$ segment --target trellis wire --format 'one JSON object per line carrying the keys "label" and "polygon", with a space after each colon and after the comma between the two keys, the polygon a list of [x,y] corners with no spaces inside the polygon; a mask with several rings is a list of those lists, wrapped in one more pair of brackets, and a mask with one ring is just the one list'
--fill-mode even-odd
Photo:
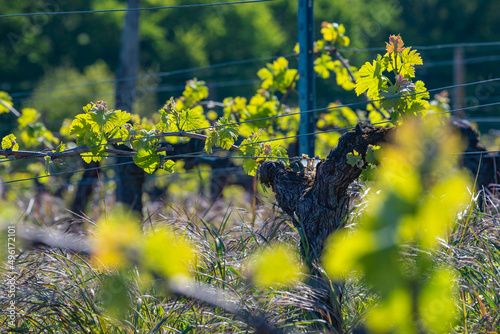
{"label": "trellis wire", "polygon": [[[424,92],[414,93],[395,96],[372,100],[358,102],[330,107],[321,108],[273,116],[250,120],[241,121],[228,124],[218,125],[184,131],[182,132],[192,133],[210,129],[225,127],[266,120],[298,115],[305,113],[338,109],[348,107],[362,105],[373,102],[378,102],[393,99],[411,96],[449,89],[457,87],[462,87],[499,81],[500,78],[494,78],[474,82],[447,86],[431,89]],[[147,139],[160,138],[167,137],[160,134],[147,137],[143,137],[138,139],[123,140],[121,143]],[[457,109],[454,111],[465,110],[496,105],[500,104],[500,103],[491,103],[483,105],[467,107],[465,108]],[[88,147],[89,149],[109,144],[107,143]],[[291,136],[283,138],[283,140],[295,137],[300,137],[298,136]],[[39,157],[45,156],[47,154],[40,153]],[[303,136],[311,135],[310,133],[300,135]],[[34,155],[31,157],[25,157],[27,158],[38,157]],[[71,149],[66,152],[70,152],[75,149]],[[276,141],[281,139],[272,139]],[[333,130],[327,130],[330,132]]]}
{"label": "trellis wire", "polygon": [[85,14],[101,13],[120,12],[143,11],[159,10],[168,9],[185,8],[206,7],[221,6],[226,5],[245,4],[266,2],[275,1],[273,0],[245,0],[247,1],[224,2],[218,3],[198,4],[182,5],[168,6],[164,6],[141,8],[135,8],[113,9],[94,10],[78,11],[49,12],[28,13],[8,14],[0,15],[0,18],[33,16],[46,15],[50,16],[57,15]]}
{"label": "trellis wire", "polygon": [[[133,161],[120,163],[97,167],[88,168],[75,171],[68,171],[62,172],[41,176],[23,179],[7,181],[0,184],[6,184],[43,178],[53,176],[82,172],[89,170],[99,169],[134,163]],[[259,141],[247,144],[240,145],[239,147],[251,145],[296,138],[302,136],[318,135],[319,134],[349,130],[355,128],[354,126],[336,129],[326,130],[303,134],[278,138],[274,138],[267,140]],[[483,105],[460,108],[434,114],[435,115],[439,115],[481,107],[496,105],[500,105],[500,102]],[[270,157],[230,157],[224,156],[223,158],[257,159],[258,158],[273,159],[289,160],[294,158]],[[482,151],[478,152],[470,152],[454,153],[459,155],[484,154],[497,151]],[[204,150],[196,153],[179,155],[179,157],[198,157],[191,154],[205,153]],[[376,125],[386,124],[391,121],[381,121],[373,124]],[[176,155],[168,156],[164,157],[168,159],[176,158]],[[220,156],[210,155],[206,157],[214,158]]]}

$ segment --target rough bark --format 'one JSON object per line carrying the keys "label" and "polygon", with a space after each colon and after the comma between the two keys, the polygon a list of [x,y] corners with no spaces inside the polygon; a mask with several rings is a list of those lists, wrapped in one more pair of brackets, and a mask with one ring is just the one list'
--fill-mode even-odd
{"label": "rough bark", "polygon": [[[354,129],[344,134],[340,139],[337,147],[332,149],[326,160],[318,164],[315,175],[311,174],[300,175],[278,161],[265,162],[261,168],[261,181],[266,185],[271,187],[276,196],[279,205],[292,219],[297,228],[302,229],[308,240],[309,254],[310,259],[315,260],[321,255],[324,243],[328,235],[342,227],[349,211],[349,203],[351,199],[348,188],[360,175],[363,170],[347,163],[347,154],[356,150],[364,159],[368,145],[377,145],[387,141],[389,135],[396,128],[375,127],[368,123],[359,123]],[[479,135],[470,123],[464,120],[452,119],[449,123],[459,131],[466,143],[466,148],[460,160],[461,165],[470,171],[473,176],[477,176],[477,189],[481,189],[497,182],[497,172],[496,165],[500,166],[500,159],[497,155],[479,154],[466,155],[470,152],[486,152],[486,148],[479,140]]]}
{"label": "rough bark", "polygon": [[[85,211],[95,183],[97,182],[97,175],[98,171],[94,168],[99,166],[99,162],[84,163],[84,168],[86,169],[78,183],[73,202],[71,207],[71,211],[77,214],[85,213]],[[92,168],[94,169],[87,169]]]}
{"label": "rough bark", "polygon": [[[132,210],[142,216],[142,211],[143,205],[142,201],[143,187],[146,180],[146,174],[143,169],[137,166],[130,157],[117,157],[116,161],[119,165],[115,167],[116,177],[116,200]],[[131,150],[124,145],[120,145],[118,149],[126,150]]]}
{"label": "rough bark", "polygon": [[[128,11],[125,17],[125,23],[122,32],[122,36],[119,67],[117,73],[116,94],[116,109],[125,110],[131,113],[134,101],[135,94],[136,76],[138,71],[139,61],[139,11]],[[132,157],[121,157],[117,159],[117,163],[128,162],[131,164],[120,165],[115,168],[117,182],[116,193],[116,200],[142,215],[142,197],[143,185],[146,177],[144,171],[133,163]],[[128,8],[139,8],[139,0],[127,0]]]}
{"label": "rough bark", "polygon": [[[329,305],[330,310],[327,315],[324,311],[318,310],[318,315],[334,324],[334,330],[338,333],[342,332],[340,307],[342,299],[341,284],[330,282],[324,279],[314,265],[321,255],[327,238],[331,233],[343,227],[348,216],[351,197],[348,188],[360,175],[363,170],[347,163],[347,154],[356,150],[364,160],[369,145],[377,145],[387,141],[394,128],[375,127],[367,123],[359,123],[354,129],[344,134],[340,139],[337,147],[332,150],[326,159],[317,166],[315,174],[299,174],[278,161],[265,162],[261,168],[261,180],[265,185],[270,186],[275,194],[279,206],[288,214],[299,231],[303,231],[303,241],[301,245],[301,250],[313,274],[309,284],[318,294],[317,298],[320,304]],[[477,184],[480,189],[496,182],[496,165],[500,165],[500,159],[496,156],[490,156],[486,154],[462,155],[461,165],[477,176]],[[466,142],[466,152],[483,152],[487,149],[479,140],[479,135],[469,122],[461,120],[452,120],[450,124],[459,131]]]}
{"label": "rough bark", "polygon": [[308,283],[316,292],[319,305],[326,305],[328,310],[318,309],[318,316],[332,324],[335,333],[342,333],[342,315],[341,311],[342,295],[342,284],[331,282],[325,279],[315,265],[322,253],[326,239],[330,234],[344,226],[348,214],[351,197],[348,191],[349,186],[360,176],[362,169],[351,165],[347,162],[347,154],[356,150],[364,159],[369,145],[375,145],[386,141],[388,133],[393,132],[392,128],[375,127],[368,123],[359,123],[353,130],[346,133],[340,138],[338,146],[331,151],[327,158],[316,167],[316,173],[302,175],[286,167],[283,163],[275,161],[265,162],[261,168],[261,180],[266,186],[271,186],[280,207],[290,216],[297,229],[302,232],[301,250],[310,269],[312,275]]}
{"label": "rough bark", "polygon": [[303,230],[307,240],[308,245],[302,244],[302,250],[308,255],[310,262],[318,259],[321,254],[326,238],[344,225],[349,209],[350,196],[348,192],[348,186],[360,176],[362,169],[351,165],[347,162],[347,154],[356,151],[364,158],[369,145],[375,145],[386,141],[387,135],[392,129],[380,127],[375,127],[367,123],[359,123],[355,129],[346,133],[340,138],[338,146],[331,151],[326,160],[318,164],[315,175],[308,174],[302,175],[287,168],[283,163],[275,161],[265,162],[261,169],[261,181],[266,185],[271,187],[276,196],[279,205],[292,219],[297,228]]}
{"label": "rough bark", "polygon": [[476,190],[482,190],[483,188],[487,188],[492,184],[498,184],[497,170],[497,166],[500,166],[500,158],[496,155],[491,155],[487,153],[481,154],[466,154],[473,152],[486,152],[487,150],[485,146],[480,141],[478,132],[474,128],[469,122],[461,119],[451,119],[451,125],[459,131],[465,141],[466,147],[460,161],[461,166],[462,166],[469,170],[473,177],[477,177],[476,186]]}

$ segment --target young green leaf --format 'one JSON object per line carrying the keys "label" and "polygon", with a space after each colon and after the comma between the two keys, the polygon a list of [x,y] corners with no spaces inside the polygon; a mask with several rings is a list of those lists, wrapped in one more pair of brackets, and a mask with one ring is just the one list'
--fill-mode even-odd
{"label": "young green leaf", "polygon": [[15,151],[19,150],[19,146],[16,141],[16,138],[14,134],[10,134],[2,138],[2,143],[1,141],[2,148],[3,150],[7,150],[12,149],[10,150]]}
{"label": "young green leaf", "polygon": [[21,116],[17,119],[19,125],[19,129],[23,129],[30,124],[34,123],[38,118],[39,116],[36,110],[32,108],[24,108],[23,107]]}
{"label": "young green leaf", "polygon": [[364,162],[362,157],[355,149],[354,151],[347,154],[347,163],[354,167],[362,168],[364,164]]}
{"label": "young green leaf", "polygon": [[203,108],[200,106],[193,107],[195,108],[182,110],[180,116],[180,120],[179,131],[190,131],[208,127],[210,125],[207,120],[203,112]]}
{"label": "young green leaf", "polygon": [[133,159],[137,166],[138,166],[148,173],[151,174],[156,170],[159,165],[160,161],[158,153],[156,153],[154,149],[149,147],[138,150],[137,152],[133,157]]}
{"label": "young green leaf", "polygon": [[196,77],[192,80],[189,80],[186,85],[183,94],[184,100],[185,98],[185,103],[188,108],[192,108],[196,103],[208,97],[208,88],[206,86],[204,81],[198,81]]}
{"label": "young green leaf", "polygon": [[377,99],[379,96],[379,92],[384,86],[384,82],[382,78],[382,74],[386,67],[385,63],[382,60],[381,56],[379,55],[377,60],[375,60],[371,63],[367,62],[360,68],[359,73],[359,78],[356,84],[355,90],[358,96],[366,92],[367,92],[369,99]]}
{"label": "young green leaf", "polygon": [[314,64],[314,69],[317,74],[324,79],[326,79],[330,77],[330,71],[333,71],[335,68],[335,64],[332,60],[331,56],[327,54],[322,54],[321,56],[315,59]]}
{"label": "young green leaf", "polygon": [[[11,96],[7,93],[3,91],[0,91],[0,100],[4,103],[10,106],[13,106],[12,100]],[[8,108],[1,104],[0,105],[0,114],[5,113],[9,113],[10,111]]]}
{"label": "young green leaf", "polygon": [[422,65],[423,61],[419,53],[415,50],[411,50],[411,47],[407,47],[399,54],[401,55],[395,58],[397,59],[395,69],[392,62],[388,65],[388,71],[392,71],[396,70],[397,73],[403,75],[404,77],[411,78],[415,77],[415,65]]}
{"label": "young green leaf", "polygon": [[163,163],[162,168],[166,171],[170,173],[174,173],[175,162],[171,160],[164,160]]}

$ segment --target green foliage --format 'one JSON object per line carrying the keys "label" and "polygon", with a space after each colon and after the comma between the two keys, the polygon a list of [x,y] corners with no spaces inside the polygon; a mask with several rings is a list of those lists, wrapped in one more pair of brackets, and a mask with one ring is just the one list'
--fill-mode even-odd
{"label": "green foliage", "polygon": [[238,154],[243,157],[247,157],[250,159],[244,159],[243,166],[246,173],[250,175],[256,175],[256,172],[260,163],[270,160],[274,160],[282,158],[286,160],[288,156],[286,150],[281,147],[278,142],[272,142],[266,143],[262,139],[262,129],[256,133],[253,133],[240,144]]}
{"label": "green foliage", "polygon": [[353,166],[360,168],[360,169],[364,166],[364,162],[361,155],[355,150],[354,151],[347,154],[347,163]]}
{"label": "green foliage", "polygon": [[24,108],[21,115],[18,119],[18,129],[21,130],[20,136],[23,142],[26,147],[36,147],[42,144],[46,146],[51,148],[53,144],[59,144],[59,139],[53,135],[51,131],[48,130],[42,122],[37,121],[40,116],[35,109],[29,108]]}
{"label": "green foliage", "polygon": [[138,166],[151,175],[155,171],[158,166],[160,162],[159,156],[152,147],[146,147],[138,150],[133,157],[133,159],[137,166]]}
{"label": "green foliage", "polygon": [[[440,248],[439,238],[444,238],[451,229],[456,215],[467,203],[469,199],[467,188],[470,184],[467,176],[455,166],[456,161],[449,154],[460,150],[459,139],[450,128],[439,124],[436,118],[428,118],[423,121],[414,120],[404,124],[399,128],[393,145],[387,145],[382,150],[378,171],[369,202],[360,219],[359,225],[354,231],[344,230],[332,236],[323,258],[326,271],[335,279],[354,272],[361,273],[380,295],[380,303],[369,312],[366,323],[374,333],[386,333],[392,331],[413,333],[432,331],[445,332],[456,317],[454,304],[457,293],[455,284],[456,274],[447,266],[436,265],[432,252]],[[410,247],[418,249],[411,264],[406,264],[400,252]],[[434,303],[440,303],[439,309],[431,308]],[[431,150],[421,144],[425,143],[435,148]],[[357,163],[355,153],[351,162]]]}
{"label": "green foliage", "polygon": [[[411,319],[416,315],[428,329],[443,332],[452,321],[455,288],[449,282],[456,280],[456,274],[447,267],[432,264],[427,254],[439,250],[435,239],[448,229],[458,205],[463,202],[463,178],[448,166],[442,166],[436,157],[424,155],[414,167],[405,160],[412,145],[411,140],[430,135],[414,131],[397,142],[401,147],[382,156],[382,166],[390,172],[380,173],[375,185],[380,194],[368,207],[354,236],[345,233],[334,242],[343,247],[338,263],[326,263],[327,270],[333,275],[353,269],[359,270],[381,295],[381,302],[371,310],[366,323],[373,330],[383,332],[392,326],[401,331],[414,329]],[[203,239],[198,244],[208,248],[195,260],[191,257],[194,246],[186,243],[170,230],[156,230],[143,238],[134,218],[110,215],[109,222],[100,222],[94,249],[99,261],[118,270],[118,274],[106,275],[110,279],[102,287],[103,292],[119,287],[120,293],[114,293],[107,304],[94,303],[84,284],[101,279],[94,273],[69,287],[84,287],[69,304],[72,311],[61,316],[58,324],[71,325],[63,319],[79,319],[92,323],[80,331],[148,331],[171,330],[170,326],[185,332],[204,326],[206,314],[196,314],[196,308],[186,302],[184,309],[193,309],[193,314],[173,320],[169,317],[179,311],[174,307],[185,302],[178,298],[170,309],[162,303],[149,307],[147,300],[156,293],[130,289],[134,282],[126,277],[128,268],[141,264],[137,274],[146,276],[142,282],[150,282],[149,273],[169,280],[179,274],[186,275],[189,262],[197,262],[196,277],[230,286],[244,282],[242,290],[250,290],[238,267],[228,264],[227,249],[235,245],[224,240],[224,226],[218,231],[206,223],[203,231],[188,219],[188,233],[213,236],[213,243]],[[381,116],[374,108],[390,111],[394,124],[406,116],[446,110],[447,102],[440,98],[430,104],[425,99],[430,98],[422,81],[414,81],[415,66],[423,64],[419,54],[404,45],[399,36],[391,36],[385,56],[363,66],[360,70],[333,59],[335,48],[350,45],[344,25],[324,22],[321,31],[323,39],[316,42],[315,70],[323,78],[329,78],[334,72],[337,84],[347,91],[355,88],[358,95],[366,92],[370,98],[391,98],[368,107],[366,111],[337,108],[321,115],[317,126],[326,130],[355,125],[359,120],[381,121]],[[188,82],[181,97],[169,101],[159,112],[154,121],[141,119],[124,111],[108,110],[104,103],[90,104],[64,130],[75,138],[77,145],[91,147],[85,161],[97,161],[106,156],[109,144],[127,140],[135,151],[134,162],[150,174],[160,168],[173,173],[175,163],[158,150],[161,135],[171,132],[193,132],[211,126],[200,103],[209,96],[205,82],[195,79]],[[260,89],[249,101],[244,97],[224,98],[223,115],[209,131],[205,144],[206,153],[212,153],[213,145],[229,150],[239,136],[244,138],[239,148],[247,172],[254,176],[260,162],[288,157],[276,139],[283,135],[294,136],[297,132],[295,116],[256,121],[238,126],[232,123],[284,115],[298,110],[286,105],[286,99],[296,85],[297,73],[283,57],[257,72],[262,81]],[[143,23],[146,37],[161,37],[154,47],[161,51],[145,54],[170,55],[173,45],[166,42],[169,32],[184,45],[188,60],[206,64],[213,60],[208,52],[210,37],[199,38],[202,31],[214,31],[221,36],[229,29],[219,22],[222,15],[234,18],[239,26],[247,26],[238,20],[244,17],[246,22],[262,22],[259,36],[250,38],[251,49],[269,50],[268,45],[278,45],[285,39],[286,29],[278,29],[278,20],[271,20],[271,9],[237,9],[233,12],[203,16],[192,26],[175,28],[175,34],[161,27],[160,22],[179,22],[180,18],[154,13]],[[251,271],[257,285],[264,286],[291,282],[301,270],[295,253],[279,247],[272,252],[268,248],[255,257],[254,267]],[[22,141],[27,146],[42,142],[46,147],[58,142],[39,120],[35,109],[24,108],[18,124]],[[481,323],[495,312],[484,312],[483,299],[494,310],[498,304],[492,282],[493,275],[483,281],[481,297],[469,291],[467,310],[476,309]],[[355,151],[348,154],[347,161],[372,177],[378,160],[377,147],[369,147],[365,158]],[[399,250],[408,244],[422,249],[411,257],[417,261],[416,269],[401,260]],[[72,113],[66,104],[47,101],[45,109],[59,112],[46,114],[48,118],[58,119],[62,113]],[[133,319],[118,325],[99,310],[103,305],[112,317],[125,318],[124,310],[134,305]],[[377,12],[377,2],[367,6],[355,6],[350,3],[338,5],[358,14],[362,11]],[[324,133],[317,138],[328,149],[334,146],[339,134]],[[124,6],[115,1],[88,2],[92,8],[115,8]],[[15,134],[2,139],[2,149],[18,150]],[[461,269],[472,286],[476,286],[477,268]],[[66,88],[76,82],[84,86],[91,81],[84,72],[84,78],[65,81],[58,88]],[[236,247],[239,254],[247,254],[247,239],[260,244],[253,234]],[[107,71],[98,72],[97,66],[92,69],[94,81],[112,78]],[[48,51],[31,48],[30,61],[35,63]],[[56,87],[48,80],[38,87],[36,97],[30,103],[42,97],[43,89]],[[37,314],[25,321],[32,326],[44,327],[37,320],[44,319]],[[70,294],[55,284],[49,287],[65,299]],[[121,23],[121,14],[113,14],[107,23],[116,26]],[[238,55],[251,54],[225,41]],[[63,90],[65,94],[84,93],[86,88]],[[497,262],[492,251],[490,274],[495,272]],[[12,105],[10,96],[0,91],[0,99]],[[69,65],[58,77],[72,77]],[[57,253],[53,258],[62,259],[68,267],[73,263]],[[398,174],[401,166],[408,167],[409,175]],[[235,321],[220,333],[242,325]],[[429,306],[438,303],[442,307],[438,313]],[[78,26],[78,22],[63,21],[66,28],[72,25]],[[64,152],[66,145],[60,144],[54,152]],[[91,93],[111,92],[110,86]],[[218,317],[217,313],[210,309],[210,318]],[[53,317],[63,306],[50,311]],[[137,329],[140,319],[144,319],[143,328]],[[67,275],[71,280],[85,275]],[[3,56],[1,64],[12,62]],[[40,331],[56,328],[51,324]],[[97,49],[106,43],[93,43]],[[222,323],[232,322],[224,315]],[[0,113],[9,111],[0,105]],[[53,161],[46,156],[47,167]],[[478,256],[484,263],[484,251]],[[457,235],[461,241],[466,232]],[[6,52],[0,48],[0,58]],[[481,240],[481,246],[491,240]],[[78,41],[86,40],[79,34]],[[30,299],[28,305],[35,305]]]}
{"label": "green foliage", "polygon": [[2,149],[3,150],[12,150],[14,151],[19,150],[19,146],[16,140],[16,138],[14,134],[10,134],[2,138],[2,143],[1,141]]}
{"label": "green foliage", "polygon": [[324,41],[329,42],[333,44],[338,43],[339,45],[347,47],[350,43],[350,38],[345,35],[345,28],[343,24],[323,22],[322,24],[321,33],[323,36]]}
{"label": "green foliage", "polygon": [[164,160],[162,163],[162,169],[169,173],[173,173],[174,172],[175,162],[171,160]]}
{"label": "green foliage", "polygon": [[[359,79],[356,84],[356,92],[358,96],[366,92],[369,98],[375,100],[382,99],[381,106],[389,111],[391,115],[391,119],[395,124],[400,118],[414,115],[425,115],[430,104],[424,99],[430,98],[423,82],[419,81],[413,83],[411,79],[415,77],[415,66],[423,64],[421,57],[415,50],[411,50],[411,47],[405,47],[401,37],[392,35],[386,45],[387,53],[383,56],[378,55],[376,59],[372,63],[368,62],[360,68],[359,75]],[[393,81],[385,74],[386,70],[394,75]]]}
{"label": "green foliage", "polygon": [[285,93],[289,90],[294,88],[298,77],[298,71],[295,69],[289,69],[288,66],[289,63],[287,59],[280,57],[271,64],[267,64],[266,68],[263,68],[258,71],[257,74],[262,81],[261,88],[268,90],[272,94],[276,91],[280,91],[281,93]]}
{"label": "green foliage", "polygon": [[[182,98],[175,101],[172,97],[159,111],[160,117],[160,121],[156,126],[159,131],[164,132],[174,132],[198,130],[210,126],[203,113],[203,109],[200,105],[187,108],[185,103],[186,99]],[[190,102],[202,95],[195,93],[189,99]]]}
{"label": "green foliage", "polygon": [[[13,105],[11,96],[7,93],[3,91],[0,91],[0,100],[4,103],[11,106]],[[0,103],[0,114],[10,112],[9,108],[5,107],[4,105]]]}
{"label": "green foliage", "polygon": [[206,87],[206,83],[203,81],[198,81],[195,77],[193,80],[189,80],[186,85],[184,90],[183,95],[185,105],[191,108],[198,102],[208,97],[208,87]]}
{"label": "green foliage", "polygon": [[185,278],[189,276],[190,265],[195,259],[195,254],[194,247],[176,234],[171,230],[167,228],[160,228],[148,233],[144,239],[144,248],[141,262],[144,266],[165,277],[173,279]]}
{"label": "green foliage", "polygon": [[276,245],[272,246],[269,246],[254,255],[250,260],[249,269],[251,277],[257,286],[266,287],[281,285],[289,285],[296,284],[303,276],[307,272],[304,266],[300,261],[297,254],[291,247],[284,245]]}
{"label": "green foliage", "polygon": [[367,62],[360,68],[359,73],[360,77],[356,84],[356,92],[358,96],[366,92],[370,99],[377,99],[379,96],[379,92],[384,89],[387,89],[387,82],[386,78],[381,75],[387,68],[387,64],[385,60],[379,54],[378,58],[371,63]]}
{"label": "green foliage", "polygon": [[227,119],[225,117],[221,117],[214,125],[213,129],[209,134],[205,142],[205,149],[208,154],[212,153],[212,147],[217,146],[227,150],[231,148],[235,141],[238,137],[238,126],[233,124]]}
{"label": "green foliage", "polygon": [[335,64],[332,60],[331,56],[327,54],[322,54],[321,56],[315,59],[314,64],[314,69],[318,74],[321,78],[326,79],[330,77],[330,71],[333,71],[335,68]]}
{"label": "green foliage", "polygon": [[[90,147],[90,152],[81,154],[84,161],[88,163],[92,161],[100,161],[102,157],[107,155],[106,150],[106,143],[107,145],[106,135],[103,131],[105,127],[110,131],[115,118],[111,116],[112,112],[108,111],[104,102],[99,102],[96,104],[92,103],[87,105],[83,109],[85,113],[77,115],[70,127],[70,135],[73,135],[76,140],[77,145],[82,146]],[[97,113],[101,115],[100,119],[98,118]]]}

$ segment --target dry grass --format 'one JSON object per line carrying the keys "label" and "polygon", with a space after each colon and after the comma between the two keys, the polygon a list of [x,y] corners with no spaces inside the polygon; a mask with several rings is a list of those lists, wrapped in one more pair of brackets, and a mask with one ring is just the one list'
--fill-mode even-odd
{"label": "dry grass", "polygon": [[[104,286],[109,273],[96,270],[87,257],[59,249],[49,248],[23,251],[15,262],[17,291],[15,300],[18,316],[14,332],[71,333],[237,333],[258,332],[249,319],[256,319],[274,325],[279,332],[329,332],[333,328],[326,322],[317,318],[317,310],[329,306],[319,304],[314,292],[304,284],[289,288],[259,289],[253,286],[244,272],[244,262],[254,251],[272,242],[280,241],[298,245],[298,236],[271,204],[263,204],[254,212],[198,198],[186,199],[186,206],[174,207],[165,206],[162,214],[157,213],[146,221],[145,225],[167,224],[184,233],[197,246],[200,259],[193,274],[197,282],[223,292],[226,299],[241,309],[245,317],[238,316],[216,305],[178,294],[167,289],[160,278],[154,286],[144,286],[140,271],[133,269],[127,272],[126,285],[131,304],[120,321],[105,312],[104,305],[108,294]],[[457,298],[457,307],[460,318],[457,325],[449,332],[466,333],[492,333],[500,331],[500,231],[498,206],[491,197],[484,212],[473,211],[461,218],[440,251],[436,255],[436,260],[454,265],[459,274],[460,294]],[[343,329],[350,333],[360,324],[367,309],[376,302],[376,294],[354,277],[343,284]],[[7,310],[8,301],[4,279],[0,285],[0,310]],[[5,313],[0,318],[1,327],[8,328]]]}

